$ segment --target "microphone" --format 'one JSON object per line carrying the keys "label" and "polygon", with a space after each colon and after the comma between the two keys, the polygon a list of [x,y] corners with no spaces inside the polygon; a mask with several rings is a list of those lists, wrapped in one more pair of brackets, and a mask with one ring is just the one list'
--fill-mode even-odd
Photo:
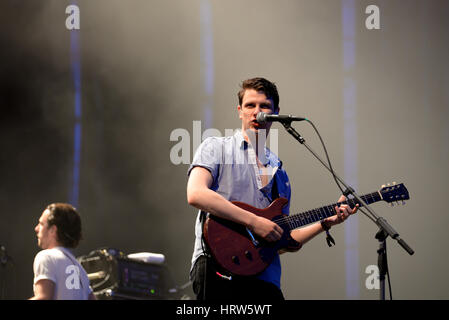
{"label": "microphone", "polygon": [[256,117],[256,121],[260,124],[264,124],[267,122],[279,122],[284,123],[294,121],[303,121],[308,119],[306,118],[293,116],[291,115],[284,115],[268,114],[263,112],[259,112]]}

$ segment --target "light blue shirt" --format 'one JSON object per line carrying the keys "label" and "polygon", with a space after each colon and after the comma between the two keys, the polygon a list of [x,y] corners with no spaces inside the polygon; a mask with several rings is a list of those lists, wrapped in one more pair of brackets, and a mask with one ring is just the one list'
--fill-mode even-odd
{"label": "light blue shirt", "polygon": [[[224,137],[210,137],[204,140],[196,152],[192,163],[189,168],[188,175],[194,167],[200,166],[207,169],[211,174],[213,178],[211,189],[230,201],[240,201],[261,209],[267,207],[272,201],[272,187],[275,178],[276,180],[279,197],[283,197],[289,200],[287,205],[283,207],[283,213],[289,214],[291,191],[289,180],[285,171],[282,167],[282,163],[275,154],[264,146],[265,159],[258,159],[266,166],[272,177],[266,186],[262,186],[261,173],[256,161],[255,151],[249,143],[244,138],[240,129],[232,136]],[[272,263],[257,277],[265,281],[273,283],[280,288],[281,270],[279,255],[276,256]],[[195,242],[192,260],[192,267],[198,257],[204,254],[205,245],[202,238],[202,227],[200,219],[201,212],[199,210],[195,225]]]}

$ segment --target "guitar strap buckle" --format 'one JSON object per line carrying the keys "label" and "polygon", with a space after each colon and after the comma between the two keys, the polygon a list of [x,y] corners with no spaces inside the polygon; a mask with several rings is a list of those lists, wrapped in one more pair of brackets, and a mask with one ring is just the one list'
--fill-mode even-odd
{"label": "guitar strap buckle", "polygon": [[335,241],[332,236],[331,236],[329,231],[327,229],[326,234],[326,241],[329,247],[333,247],[331,246],[335,245]]}

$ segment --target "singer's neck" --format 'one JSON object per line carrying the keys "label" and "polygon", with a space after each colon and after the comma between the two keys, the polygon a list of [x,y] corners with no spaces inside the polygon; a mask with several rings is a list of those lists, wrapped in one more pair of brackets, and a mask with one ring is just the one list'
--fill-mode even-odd
{"label": "singer's neck", "polygon": [[259,140],[263,142],[266,141],[269,134],[270,129],[269,127],[267,128],[260,128],[262,129],[254,128],[250,128],[246,129],[242,128],[241,131],[244,139],[248,142],[255,140],[255,141],[259,141]]}
{"label": "singer's neck", "polygon": [[264,157],[265,153],[264,152],[267,138],[269,133],[269,128],[265,129],[266,128],[262,129],[251,129],[243,130],[242,128],[242,133],[243,137],[252,147],[255,151],[258,158],[260,153],[262,153]]}

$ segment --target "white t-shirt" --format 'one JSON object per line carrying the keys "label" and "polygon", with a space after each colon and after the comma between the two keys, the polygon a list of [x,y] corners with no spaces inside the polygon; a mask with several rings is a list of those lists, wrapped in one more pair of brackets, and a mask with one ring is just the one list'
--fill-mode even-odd
{"label": "white t-shirt", "polygon": [[55,283],[55,292],[54,299],[59,300],[87,300],[92,290],[89,285],[89,280],[86,272],[73,255],[67,248],[59,247],[54,247],[56,248],[41,250],[35,257],[33,266],[34,272],[33,290],[36,283],[42,279],[48,279]]}

